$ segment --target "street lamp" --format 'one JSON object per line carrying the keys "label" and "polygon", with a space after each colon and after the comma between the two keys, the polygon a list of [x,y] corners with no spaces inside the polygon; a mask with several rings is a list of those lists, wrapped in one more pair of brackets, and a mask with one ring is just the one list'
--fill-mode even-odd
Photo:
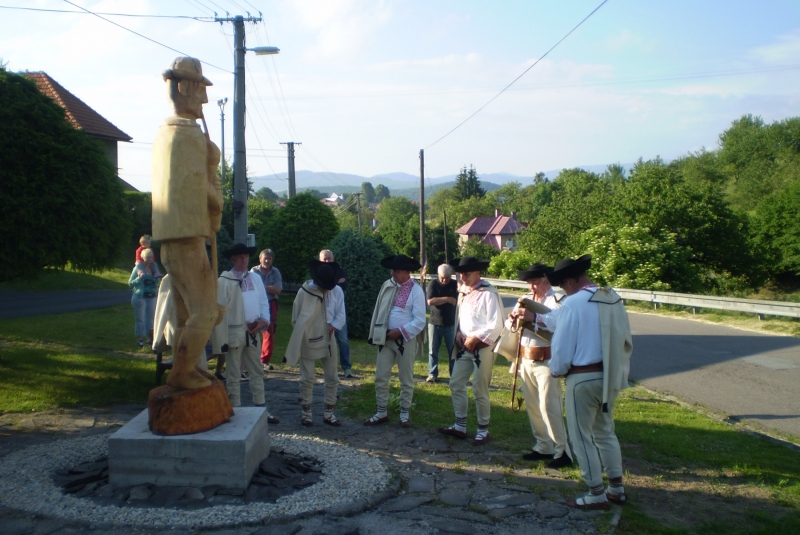
{"label": "street lamp", "polygon": [[248,212],[247,208],[248,196],[248,186],[246,174],[245,121],[245,77],[244,60],[245,52],[249,50],[259,55],[276,54],[280,51],[278,47],[258,47],[247,49],[244,44],[244,17],[237,16],[232,19],[234,26],[235,63],[234,80],[234,173],[233,177],[234,189],[233,201],[234,215],[234,243],[247,244],[248,224]]}
{"label": "street lamp", "polygon": [[222,178],[221,182],[225,182],[226,178],[226,163],[225,158],[224,125],[224,106],[227,104],[228,98],[226,97],[218,100],[217,103],[220,109],[221,117],[221,171]]}

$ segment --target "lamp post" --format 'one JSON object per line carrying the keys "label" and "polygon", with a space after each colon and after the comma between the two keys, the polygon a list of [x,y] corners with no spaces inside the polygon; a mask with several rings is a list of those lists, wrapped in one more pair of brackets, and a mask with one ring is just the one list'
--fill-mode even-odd
{"label": "lamp post", "polygon": [[[249,50],[259,55],[276,54],[281,50],[276,47],[267,47],[245,48],[244,41],[245,34],[244,29],[244,16],[237,16],[232,18],[214,18],[218,22],[233,22],[234,28],[235,69],[234,74],[234,167],[233,184],[234,242],[246,244],[248,227],[248,187],[246,173],[245,122],[245,79],[244,58],[245,52]],[[247,17],[249,22],[260,22],[260,18]]]}
{"label": "lamp post", "polygon": [[224,121],[225,117],[224,112],[224,106],[227,104],[228,98],[226,97],[218,100],[217,103],[220,109],[221,117],[221,182],[224,183],[226,179],[226,169],[225,152]]}

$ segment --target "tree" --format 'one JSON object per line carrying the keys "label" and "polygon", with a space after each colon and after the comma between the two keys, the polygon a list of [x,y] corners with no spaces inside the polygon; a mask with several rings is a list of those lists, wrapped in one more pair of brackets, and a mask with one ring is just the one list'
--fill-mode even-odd
{"label": "tree", "polygon": [[492,258],[488,270],[489,274],[498,278],[516,280],[518,276],[518,271],[525,270],[536,261],[535,256],[530,253],[522,251],[512,252],[507,250],[501,252]]}
{"label": "tree", "polygon": [[254,194],[253,199],[259,199],[266,200],[274,203],[278,201],[279,197],[271,188],[267,187],[262,187]]}
{"label": "tree", "polygon": [[461,257],[472,256],[481,259],[490,259],[499,254],[499,252],[492,246],[482,242],[481,238],[473,237],[461,245]]}
{"label": "tree", "polygon": [[363,199],[366,204],[374,204],[376,201],[376,192],[371,183],[369,182],[363,182],[361,186],[361,191]]}
{"label": "tree", "polygon": [[63,108],[38,91],[33,81],[0,68],[0,182],[3,186],[0,195],[0,206],[7,238],[0,246],[0,253],[5,260],[0,271],[0,280],[35,277],[46,267],[63,268],[69,263],[78,270],[93,270],[112,266],[119,258],[131,232],[131,217],[116,170],[107,157],[101,143],[67,123]]}
{"label": "tree", "polygon": [[345,271],[348,282],[345,294],[345,306],[347,315],[348,331],[349,336],[353,338],[364,338],[368,336],[372,314],[375,304],[375,300],[382,284],[389,277],[389,272],[380,265],[380,261],[385,255],[375,238],[368,235],[359,235],[351,229],[341,231],[327,247],[333,252],[335,260]]}
{"label": "tree", "polygon": [[264,239],[269,242],[276,255],[276,263],[286,281],[299,282],[306,278],[308,271],[308,263],[318,257],[319,251],[335,237],[339,230],[338,224],[330,208],[322,203],[310,193],[306,192],[296,195],[288,200],[285,207],[276,211],[266,227]]}
{"label": "tree", "polygon": [[379,203],[386,199],[391,198],[390,189],[382,184],[378,184],[375,189],[375,203]]}
{"label": "tree", "polygon": [[764,269],[771,275],[775,276],[780,280],[800,280],[800,218],[798,214],[800,207],[800,177],[789,187],[763,200],[758,206],[754,215],[754,237],[758,249],[764,252],[765,256]]}
{"label": "tree", "polygon": [[465,200],[474,197],[482,198],[487,193],[482,188],[476,171],[473,166],[470,165],[469,169],[463,167],[456,178],[456,183],[454,187],[457,196],[459,200]]}
{"label": "tree", "polygon": [[377,232],[385,243],[390,246],[394,254],[403,254],[415,258],[419,256],[419,208],[405,197],[393,197],[383,201],[377,211],[377,217],[378,223]]}

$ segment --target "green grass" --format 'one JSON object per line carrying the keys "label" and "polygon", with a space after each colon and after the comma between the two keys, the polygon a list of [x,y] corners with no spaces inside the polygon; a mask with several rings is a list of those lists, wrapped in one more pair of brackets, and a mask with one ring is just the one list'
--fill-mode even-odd
{"label": "green grass", "polygon": [[133,266],[132,262],[130,270],[116,268],[89,273],[74,271],[69,267],[64,270],[46,269],[40,277],[31,281],[19,281],[0,283],[0,291],[33,291],[37,292],[83,290],[116,290],[129,289],[128,282]]}

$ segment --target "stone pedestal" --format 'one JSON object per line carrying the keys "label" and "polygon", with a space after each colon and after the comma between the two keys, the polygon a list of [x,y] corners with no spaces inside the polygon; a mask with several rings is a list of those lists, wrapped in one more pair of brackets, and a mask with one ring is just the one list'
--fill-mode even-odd
{"label": "stone pedestal", "polygon": [[246,489],[260,462],[269,455],[270,447],[266,409],[257,407],[237,407],[229,422],[208,431],[191,435],[161,436],[153,434],[148,427],[148,411],[145,410],[108,438],[110,484],[116,487],[132,486],[149,483],[161,486],[192,486],[219,485],[231,488]]}
{"label": "stone pedestal", "polygon": [[176,389],[167,385],[158,387],[150,391],[148,399],[149,423],[150,430],[155,434],[170,435],[190,434],[210,430],[228,421],[234,413],[227,394],[225,385],[214,377],[210,386],[191,390]]}

